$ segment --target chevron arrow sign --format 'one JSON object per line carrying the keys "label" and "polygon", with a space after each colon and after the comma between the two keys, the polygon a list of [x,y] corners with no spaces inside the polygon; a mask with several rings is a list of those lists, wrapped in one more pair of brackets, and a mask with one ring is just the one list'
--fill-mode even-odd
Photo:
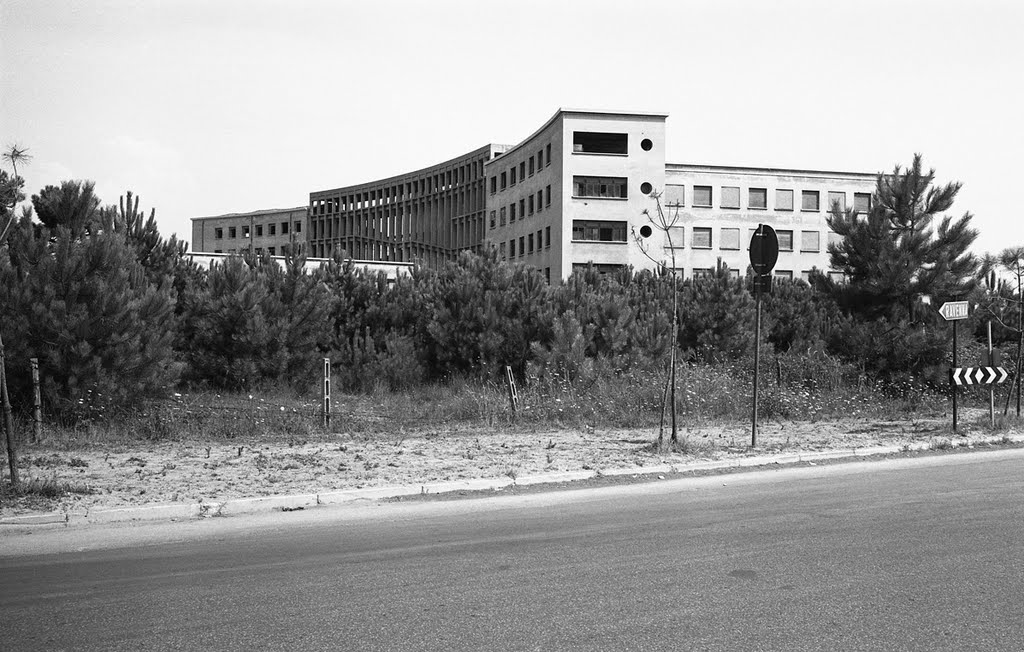
{"label": "chevron arrow sign", "polygon": [[993,367],[959,368],[950,368],[951,382],[957,386],[968,385],[1001,384],[1008,378],[1008,372],[1002,367]]}

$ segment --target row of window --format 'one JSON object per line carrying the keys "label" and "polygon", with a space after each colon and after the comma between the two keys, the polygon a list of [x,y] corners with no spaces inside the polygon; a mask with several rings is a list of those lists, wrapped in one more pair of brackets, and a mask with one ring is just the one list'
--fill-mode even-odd
{"label": "row of window", "polygon": [[513,165],[507,170],[490,177],[490,193],[494,195],[497,191],[500,178],[500,190],[503,191],[532,176],[542,168],[551,165],[551,144],[549,143],[535,155],[531,155],[528,159],[521,162],[517,165]]}
{"label": "row of window", "polygon": [[[627,223],[623,221],[591,220],[573,220],[572,240],[583,242],[612,242],[623,243],[627,242]],[[709,227],[691,227],[690,249],[713,249],[713,229]],[[722,250],[739,250],[742,245],[740,228],[720,228],[718,248]],[[799,231],[801,252],[814,253],[821,251],[821,232],[812,230]],[[795,232],[791,230],[777,229],[776,233],[778,237],[780,252],[794,251],[794,238]],[[682,248],[686,246],[685,231],[686,227],[672,227],[668,232],[669,247]],[[828,244],[838,242],[839,236],[829,231]],[[746,244],[750,241],[755,229],[748,228]]]}
{"label": "row of window", "polygon": [[542,249],[550,248],[551,244],[551,227],[549,226],[544,229],[518,238],[518,251],[517,248],[517,239],[513,238],[509,240],[507,250],[505,241],[499,243],[499,254],[502,259],[511,259],[531,254]]}
{"label": "row of window", "polygon": [[[258,224],[254,226],[256,237],[263,237],[266,229],[267,235],[272,236],[277,235],[278,223],[271,223],[267,224]],[[238,229],[241,228],[242,238],[250,238],[250,225],[244,225],[241,227],[227,227],[227,237],[232,239],[237,237]],[[289,233],[289,222],[280,222],[280,235],[286,235]],[[224,239],[224,227],[216,227],[214,235],[215,239]],[[302,224],[299,220],[293,223],[293,229],[294,233],[301,233]]]}
{"label": "row of window", "polygon": [[[238,253],[242,253],[248,250],[247,248],[238,249],[232,248],[226,251],[219,249],[215,249],[214,253],[218,254],[225,253],[231,254]],[[267,247],[267,253],[272,256],[277,255],[276,251],[276,247]],[[258,255],[262,255],[264,250],[260,247],[255,248],[255,253]]]}
{"label": "row of window", "polygon": [[[747,228],[747,238],[745,242],[741,242],[740,237],[741,228],[720,228],[718,248],[722,250],[739,250],[743,245],[746,249],[756,229],[752,228]],[[690,247],[694,249],[711,249],[714,245],[712,238],[713,232],[712,227],[691,227],[691,242]],[[821,232],[814,230],[803,230],[799,232],[800,238],[799,251],[813,253],[821,251]],[[794,238],[795,234],[794,230],[776,229],[780,251],[794,251],[795,242]],[[685,246],[685,227],[674,227],[668,231],[672,247],[681,248]],[[832,232],[828,232],[828,244],[839,242],[839,236]]]}
{"label": "row of window", "polygon": [[[714,268],[692,268],[691,278],[704,278],[712,276],[714,272]],[[794,277],[794,271],[781,269],[773,271],[773,276],[778,279],[792,280]],[[829,271],[827,274],[830,279],[838,283],[844,282],[845,278],[843,272]],[[804,270],[800,272],[800,279],[807,283],[810,280],[811,270]],[[733,278],[739,278],[741,270],[732,268],[728,271]]]}
{"label": "row of window", "polygon": [[[741,187],[721,186],[719,208],[726,209],[741,209]],[[692,189],[691,207],[713,208],[713,186],[695,185]],[[754,210],[768,210],[768,190],[764,188],[747,188],[747,208]],[[821,212],[821,192],[816,190],[802,190],[800,196],[800,211]],[[667,184],[665,192],[664,202],[666,206],[678,207],[685,206],[685,185]],[[774,211],[794,211],[795,191],[791,189],[775,189]],[[827,191],[826,195],[827,201],[826,208],[830,211],[836,208],[842,211],[846,210],[846,191]],[[870,211],[872,194],[868,193],[854,193],[854,210],[859,213],[866,213]]]}
{"label": "row of window", "polygon": [[524,219],[542,211],[544,207],[551,207],[551,186],[547,185],[543,191],[538,190],[536,194],[531,193],[528,197],[522,198],[506,207],[490,211],[489,218],[490,228],[506,225],[506,216],[509,224],[514,223],[517,219]]}

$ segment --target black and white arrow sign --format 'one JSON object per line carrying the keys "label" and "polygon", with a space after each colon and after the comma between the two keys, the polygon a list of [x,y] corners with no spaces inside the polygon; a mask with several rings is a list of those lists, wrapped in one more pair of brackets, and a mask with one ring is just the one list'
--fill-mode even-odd
{"label": "black and white arrow sign", "polygon": [[1007,378],[1009,374],[1004,368],[999,367],[958,368],[950,369],[951,379],[952,383],[959,386],[961,385],[1002,384]]}

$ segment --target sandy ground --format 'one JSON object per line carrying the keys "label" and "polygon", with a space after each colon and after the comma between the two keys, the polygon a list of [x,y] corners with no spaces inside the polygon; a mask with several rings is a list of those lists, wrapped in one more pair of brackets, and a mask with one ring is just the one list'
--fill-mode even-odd
{"label": "sandy ground", "polygon": [[[179,502],[219,502],[234,498],[303,493],[476,478],[517,477],[560,471],[637,468],[665,463],[674,464],[776,452],[786,453],[929,443],[938,446],[965,438],[952,436],[948,415],[906,421],[776,422],[763,424],[756,449],[750,449],[750,424],[721,425],[681,430],[684,452],[657,453],[652,445],[657,437],[657,430],[607,431],[504,431],[497,429],[466,430],[404,434],[391,437],[338,434],[302,444],[233,441],[204,443],[174,441],[113,446],[109,445],[63,450],[46,442],[21,449],[21,479],[56,480],[91,492],[71,492],[52,500],[4,497],[0,517],[35,512]],[[963,417],[962,424],[980,421],[981,414]],[[973,437],[992,435],[973,425]]]}

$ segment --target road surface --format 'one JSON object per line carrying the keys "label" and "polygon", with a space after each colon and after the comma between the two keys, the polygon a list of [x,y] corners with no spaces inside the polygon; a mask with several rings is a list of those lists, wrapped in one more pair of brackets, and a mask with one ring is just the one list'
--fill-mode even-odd
{"label": "road surface", "polygon": [[591,490],[439,503],[382,505],[174,524],[0,535],[0,649],[199,650],[1024,650],[1024,450],[1001,451],[758,472]]}

